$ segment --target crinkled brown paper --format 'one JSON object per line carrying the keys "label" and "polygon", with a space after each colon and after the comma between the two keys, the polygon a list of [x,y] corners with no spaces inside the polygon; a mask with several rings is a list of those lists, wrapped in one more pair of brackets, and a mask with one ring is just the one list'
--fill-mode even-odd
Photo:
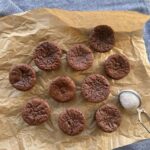
{"label": "crinkled brown paper", "polygon": [[[126,55],[131,63],[131,70],[128,76],[122,79],[117,81],[110,79],[109,80],[111,84],[111,94],[106,102],[112,102],[119,106],[117,102],[117,94],[120,89],[131,88],[141,93],[144,108],[150,113],[150,68],[142,36],[142,30],[144,23],[150,18],[148,16],[134,12],[119,12],[115,11],[111,12],[104,11],[94,12],[86,12],[68,11],[53,9],[40,9],[6,17],[0,18],[0,150],[73,150],[109,150],[113,148],[131,143],[141,139],[150,138],[150,134],[143,129],[138,122],[136,114],[129,114],[120,108],[123,117],[121,126],[116,132],[110,133],[105,133],[98,129],[93,117],[96,109],[104,103],[90,103],[83,99],[80,94],[80,86],[83,79],[87,76],[93,73],[98,73],[103,74],[103,63],[106,58],[112,54],[119,53]],[[87,43],[90,30],[95,26],[101,24],[106,24],[111,26],[115,31],[116,41],[116,45],[110,52],[104,53],[94,53],[94,63],[92,67],[85,71],[72,71],[66,63],[65,53],[73,44],[80,43]],[[32,60],[32,54],[38,43],[45,40],[52,41],[58,44],[63,50],[62,65],[60,70],[49,72],[38,70]],[[22,120],[20,112],[23,105],[30,99],[36,96],[47,99],[52,110],[51,118],[45,124],[38,126],[29,126]],[[37,82],[35,86],[32,90],[25,92],[18,91],[11,86],[8,80],[8,73],[11,66],[20,63],[25,63],[30,64],[37,70]],[[57,122],[59,114],[68,107],[73,107],[77,108],[83,112],[86,118],[86,128],[81,134],[73,137],[66,135],[60,131]],[[74,100],[66,103],[58,103],[48,96],[48,87],[52,79],[60,75],[68,75],[74,80],[77,86],[77,95]],[[150,124],[145,119],[145,123],[148,127]]]}

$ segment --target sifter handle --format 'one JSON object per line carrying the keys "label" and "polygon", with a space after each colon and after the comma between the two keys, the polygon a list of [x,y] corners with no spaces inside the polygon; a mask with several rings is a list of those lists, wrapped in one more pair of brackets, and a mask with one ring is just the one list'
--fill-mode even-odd
{"label": "sifter handle", "polygon": [[145,129],[145,131],[146,129],[149,134],[150,132],[150,130],[143,124],[141,115],[142,113],[146,115],[146,116],[150,121],[150,117],[146,111],[142,108],[137,108],[138,116],[138,120],[140,123]]}

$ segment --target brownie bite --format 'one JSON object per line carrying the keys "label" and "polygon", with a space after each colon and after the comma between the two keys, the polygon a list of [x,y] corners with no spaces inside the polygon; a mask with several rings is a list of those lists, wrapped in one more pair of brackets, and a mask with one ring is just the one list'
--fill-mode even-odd
{"label": "brownie bite", "polygon": [[101,53],[110,51],[114,46],[115,44],[115,38],[113,29],[111,27],[107,25],[98,25],[100,26],[96,26],[91,33],[89,37],[89,43],[92,49],[93,49],[98,52],[102,52]]}
{"label": "brownie bite", "polygon": [[80,133],[84,130],[85,126],[85,118],[83,114],[83,113],[76,109],[72,108],[71,109],[67,109],[63,112],[60,115],[58,119],[58,124],[60,129],[65,133],[72,136],[75,135],[79,134]]}
{"label": "brownie bite", "polygon": [[39,98],[35,98],[27,102],[25,106],[23,107],[22,112],[22,117],[24,121],[30,125],[39,125],[45,122],[49,119],[50,113],[50,109],[49,104],[44,100]]}
{"label": "brownie bite", "polygon": [[106,74],[111,78],[117,80],[121,79],[128,75],[128,74],[130,71],[130,65],[128,59],[126,58],[127,57],[121,54],[114,54],[110,56],[109,56],[104,63],[104,69]]}
{"label": "brownie bite", "polygon": [[19,65],[14,65],[11,69],[9,73],[9,80],[13,87],[21,91],[25,91],[29,90],[35,85],[36,81],[36,74],[34,70],[30,65],[24,64],[17,64]]}
{"label": "brownie bite", "polygon": [[92,74],[85,78],[85,79],[82,84],[81,91],[82,94],[85,99],[91,102],[101,102],[105,100],[106,100],[109,95],[110,91],[110,85],[107,79],[103,76],[99,74]]}
{"label": "brownie bite", "polygon": [[119,110],[115,105],[111,104],[106,104],[97,109],[95,117],[96,118],[96,122],[98,127],[105,132],[108,132],[109,133],[114,131],[118,129],[117,128],[120,126],[121,122],[121,114]]}
{"label": "brownie bite", "polygon": [[85,70],[92,66],[94,57],[93,58],[93,54],[91,50],[91,49],[86,46],[82,44],[78,44],[74,46],[67,52],[67,61],[70,67],[75,70],[80,71]]}
{"label": "brownie bite", "polygon": [[66,76],[58,76],[60,77],[56,77],[52,82],[49,87],[49,95],[55,100],[61,102],[66,102],[71,100],[75,97],[76,87],[74,82],[70,77]]}
{"label": "brownie bite", "polygon": [[43,42],[39,44],[35,49],[33,57],[34,61],[38,68],[40,68],[42,70],[46,71],[50,71],[55,70],[59,68],[61,64],[61,51],[59,47],[58,49],[58,46],[53,43],[47,42]]}

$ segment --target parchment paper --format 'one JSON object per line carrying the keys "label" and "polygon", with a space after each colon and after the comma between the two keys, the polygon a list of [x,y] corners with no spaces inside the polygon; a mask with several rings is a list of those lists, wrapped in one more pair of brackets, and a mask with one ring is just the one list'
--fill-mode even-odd
{"label": "parchment paper", "polygon": [[[28,12],[6,17],[0,19],[0,150],[73,150],[108,150],[116,147],[125,145],[141,139],[150,138],[150,136],[138,123],[136,114],[131,114],[126,112],[120,108],[123,117],[121,126],[117,131],[109,134],[105,133],[98,129],[93,118],[95,112],[98,107],[104,103],[109,102],[114,103],[119,107],[117,100],[117,92],[122,89],[131,88],[140,92],[142,97],[143,107],[150,113],[150,69],[142,36],[142,30],[144,23],[150,18],[148,16],[133,12],[109,12],[105,11],[99,12],[75,12],[52,9],[39,9]],[[103,62],[108,56],[115,53],[120,53],[127,56],[131,65],[131,71],[128,76],[120,80],[116,81],[108,78],[111,85],[111,93],[108,99],[102,103],[93,104],[84,100],[80,94],[80,86],[83,79],[87,76],[93,73],[99,73],[105,75],[103,71]],[[101,53],[94,53],[94,63],[92,67],[85,71],[73,71],[67,66],[65,56],[66,52],[73,44],[80,43],[87,43],[89,33],[92,28],[100,24],[106,24],[111,26],[115,30],[116,44],[114,48],[110,52],[99,54]],[[63,50],[62,65],[60,70],[49,72],[40,71],[34,64],[32,60],[32,54],[38,43],[45,40],[52,41],[58,44]],[[39,126],[29,126],[22,120],[20,112],[23,105],[33,97],[40,97],[46,99],[49,103],[52,110],[51,117],[47,122]],[[24,63],[30,64],[37,70],[37,82],[35,86],[32,90],[25,92],[18,91],[11,86],[8,80],[8,72],[13,64]],[[73,107],[77,108],[83,112],[86,118],[86,128],[81,134],[73,137],[66,135],[60,131],[57,123],[58,115],[67,107]],[[67,103],[58,103],[48,96],[48,87],[52,79],[59,75],[68,75],[74,80],[77,86],[76,98],[74,100]],[[148,127],[150,125],[145,119],[145,123]]]}

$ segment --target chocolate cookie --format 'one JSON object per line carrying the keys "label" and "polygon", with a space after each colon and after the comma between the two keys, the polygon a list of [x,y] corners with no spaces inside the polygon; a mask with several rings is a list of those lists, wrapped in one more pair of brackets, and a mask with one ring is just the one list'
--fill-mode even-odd
{"label": "chocolate cookie", "polygon": [[116,130],[120,125],[121,121],[121,114],[117,107],[111,104],[107,104],[102,106],[98,109],[97,109],[95,117],[96,117],[96,122],[99,128],[101,128],[103,131],[108,132],[112,132]]}
{"label": "chocolate cookie", "polygon": [[26,91],[30,89],[35,85],[36,81],[36,74],[33,68],[30,66],[26,64],[20,64],[13,66],[10,71],[9,74],[9,80],[13,87],[17,89],[22,91]]}
{"label": "chocolate cookie", "polygon": [[84,98],[91,102],[100,102],[106,99],[107,99],[108,96],[110,92],[110,86],[108,81],[104,76],[97,74],[93,74],[89,76],[83,81],[81,89],[82,94]]}
{"label": "chocolate cookie", "polygon": [[73,68],[75,70],[81,71],[79,70],[84,70],[88,69],[92,65],[94,57],[93,58],[93,54],[92,52],[89,48],[82,44],[78,44],[76,45],[69,50],[67,54],[67,59],[68,63],[72,69]]}
{"label": "chocolate cookie", "polygon": [[60,76],[58,77],[52,81],[52,83],[50,85],[49,89],[49,93],[53,99],[54,99],[60,102],[65,102],[70,100],[74,98],[75,94],[76,87],[74,82],[70,77],[66,76]]}
{"label": "chocolate cookie", "polygon": [[130,71],[130,65],[128,59],[123,55],[118,54],[114,54],[114,55],[109,56],[105,62],[104,65],[104,69],[107,75],[112,78],[118,80],[126,76]]}
{"label": "chocolate cookie", "polygon": [[67,109],[66,111],[61,113],[58,120],[58,124],[60,129],[65,133],[72,136],[78,134],[84,130],[85,126],[85,118],[83,114],[81,114],[83,113],[75,109]]}
{"label": "chocolate cookie", "polygon": [[89,39],[89,43],[92,48],[93,49],[98,52],[106,52],[112,49],[115,43],[115,38],[113,29],[109,26],[105,25],[99,25],[98,27],[97,25],[91,33]]}
{"label": "chocolate cookie", "polygon": [[54,70],[60,67],[61,63],[61,51],[55,44],[47,42],[44,42],[42,43],[36,47],[33,58],[34,58],[34,61],[38,68],[40,68],[42,70],[49,71]]}
{"label": "chocolate cookie", "polygon": [[22,117],[24,121],[30,125],[38,125],[43,123],[47,121],[50,115],[50,109],[48,103],[44,100],[39,98],[35,98],[32,100],[28,101],[24,108],[22,110]]}

